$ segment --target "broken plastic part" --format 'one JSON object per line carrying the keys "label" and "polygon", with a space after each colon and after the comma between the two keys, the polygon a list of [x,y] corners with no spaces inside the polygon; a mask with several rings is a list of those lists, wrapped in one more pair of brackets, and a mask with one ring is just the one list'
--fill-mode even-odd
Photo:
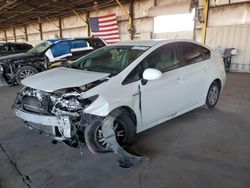
{"label": "broken plastic part", "polygon": [[7,82],[5,80],[0,73],[0,86],[8,86]]}
{"label": "broken plastic part", "polygon": [[120,167],[125,168],[129,168],[139,163],[142,158],[143,157],[133,155],[122,148],[118,143],[116,139],[115,132],[113,128],[113,124],[116,118],[120,115],[121,115],[122,111],[118,110],[116,110],[111,114],[107,116],[104,120],[102,124],[102,132],[105,140],[107,144],[107,147],[111,149],[118,158],[118,163]]}

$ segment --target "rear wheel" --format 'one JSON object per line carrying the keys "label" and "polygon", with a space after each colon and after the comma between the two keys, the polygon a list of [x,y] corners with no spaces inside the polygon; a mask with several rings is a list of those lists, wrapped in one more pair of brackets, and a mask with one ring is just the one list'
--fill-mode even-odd
{"label": "rear wheel", "polygon": [[[130,116],[126,113],[124,113],[117,117],[117,118],[114,122],[113,127],[116,135],[116,139],[118,143],[122,146],[133,142],[136,134],[136,127],[134,122]],[[94,153],[99,152],[108,152],[107,147],[106,149],[107,144],[103,136],[101,128],[102,124],[101,120],[95,120],[89,125],[85,128],[85,140],[87,144]]]}
{"label": "rear wheel", "polygon": [[31,66],[24,66],[20,68],[19,68],[16,73],[15,78],[18,84],[21,85],[22,85],[21,83],[21,79],[22,80],[39,72],[38,71],[36,68],[35,68]]}
{"label": "rear wheel", "polygon": [[208,91],[207,97],[206,100],[206,106],[210,109],[216,106],[217,103],[219,98],[220,92],[220,87],[218,82],[216,81],[214,81],[211,85]]}

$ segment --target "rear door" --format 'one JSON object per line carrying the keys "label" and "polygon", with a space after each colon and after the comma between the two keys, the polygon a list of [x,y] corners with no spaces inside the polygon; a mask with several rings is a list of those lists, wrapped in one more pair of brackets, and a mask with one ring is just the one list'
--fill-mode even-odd
{"label": "rear door", "polygon": [[177,46],[180,58],[181,61],[184,66],[180,69],[182,73],[180,77],[180,78],[185,85],[185,95],[182,97],[185,98],[185,107],[191,107],[201,103],[204,99],[205,98],[207,93],[206,89],[208,84],[208,65],[210,57],[210,51],[207,49],[197,44],[188,42],[177,42]]}

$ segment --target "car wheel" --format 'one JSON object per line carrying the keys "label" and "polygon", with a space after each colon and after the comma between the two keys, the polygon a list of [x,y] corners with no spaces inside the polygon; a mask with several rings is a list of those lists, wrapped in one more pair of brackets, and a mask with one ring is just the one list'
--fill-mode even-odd
{"label": "car wheel", "polygon": [[36,68],[35,68],[31,66],[25,66],[21,67],[21,68],[17,70],[15,77],[16,80],[19,85],[23,85],[21,83],[21,80],[33,75],[39,72],[38,71]]}
{"label": "car wheel", "polygon": [[[117,118],[114,122],[113,128],[114,128],[116,136],[117,142],[122,146],[127,145],[125,144],[130,144],[134,141],[136,133],[136,128],[135,123],[132,119],[127,113],[124,113],[118,117]],[[101,120],[94,120],[91,124],[86,127],[84,133],[86,143],[89,147],[90,151],[91,149],[93,153],[103,152],[106,152],[111,151],[106,148],[107,144],[103,136],[101,128]]]}
{"label": "car wheel", "polygon": [[207,97],[206,100],[206,106],[210,109],[216,106],[217,103],[219,98],[220,92],[220,87],[218,83],[219,82],[214,81],[211,85],[208,91]]}

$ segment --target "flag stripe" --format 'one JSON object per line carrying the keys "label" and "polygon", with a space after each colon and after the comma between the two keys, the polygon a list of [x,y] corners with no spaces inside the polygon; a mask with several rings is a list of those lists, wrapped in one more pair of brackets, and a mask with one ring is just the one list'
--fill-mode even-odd
{"label": "flag stripe", "polygon": [[111,21],[113,22],[100,23],[99,24],[100,28],[102,26],[108,26],[112,24],[117,24],[117,21]]}
{"label": "flag stripe", "polygon": [[118,28],[117,24],[116,26],[102,27],[99,28],[100,31],[103,31],[111,29],[118,29]]}
{"label": "flag stripe", "polygon": [[117,30],[113,30],[115,31],[111,31],[105,32],[106,31],[98,32],[91,32],[95,35],[106,35],[104,36],[114,34],[119,34],[119,31]]}
{"label": "flag stripe", "polygon": [[119,34],[114,35],[104,36],[97,35],[93,35],[99,37],[105,40],[109,38],[119,37]]}
{"label": "flag stripe", "polygon": [[104,23],[117,22],[117,19],[115,17],[114,19],[106,20],[102,20],[104,21],[99,20],[99,23]]}
{"label": "flag stripe", "polygon": [[101,32],[108,32],[117,31],[117,28],[113,28],[109,29],[100,29]]}
{"label": "flag stripe", "polygon": [[118,27],[117,21],[116,23],[110,24],[105,24],[103,27],[100,23],[99,26],[100,28],[111,27],[115,26]]}

